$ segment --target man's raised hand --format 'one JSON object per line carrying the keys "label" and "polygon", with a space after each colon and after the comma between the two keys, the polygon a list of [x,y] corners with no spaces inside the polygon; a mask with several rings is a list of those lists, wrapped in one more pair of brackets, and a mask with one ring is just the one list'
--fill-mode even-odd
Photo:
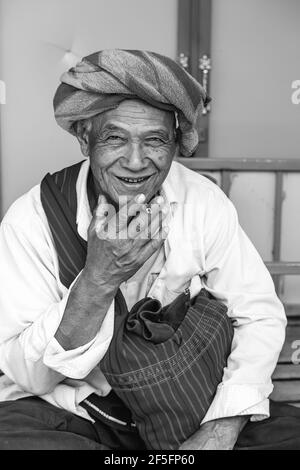
{"label": "man's raised hand", "polygon": [[166,223],[168,208],[161,196],[155,197],[147,207],[144,195],[138,195],[127,204],[126,198],[116,214],[114,207],[109,204],[103,195],[99,199],[88,232],[88,250],[85,271],[85,275],[94,283],[106,284],[117,289],[121,283],[132,277],[152,254],[159,249],[167,236],[168,230]]}

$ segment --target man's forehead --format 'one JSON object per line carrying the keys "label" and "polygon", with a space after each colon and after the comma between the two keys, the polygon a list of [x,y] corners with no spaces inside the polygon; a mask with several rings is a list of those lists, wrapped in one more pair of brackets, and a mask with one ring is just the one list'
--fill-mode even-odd
{"label": "man's forehead", "polygon": [[125,100],[116,108],[102,113],[96,117],[98,125],[108,127],[119,126],[134,124],[140,124],[152,126],[153,125],[169,128],[174,128],[175,124],[175,120],[174,113],[154,107],[142,101],[136,100]]}

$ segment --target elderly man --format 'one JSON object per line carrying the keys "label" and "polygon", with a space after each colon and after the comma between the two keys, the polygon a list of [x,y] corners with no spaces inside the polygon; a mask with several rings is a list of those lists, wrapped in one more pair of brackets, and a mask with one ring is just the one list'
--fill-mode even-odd
{"label": "elderly man", "polygon": [[[123,421],[110,416],[108,397],[112,396],[111,387],[99,366],[114,336],[115,298],[120,289],[129,309],[146,297],[159,300],[163,306],[169,304],[188,288],[192,298],[203,288],[226,306],[234,328],[232,347],[220,384],[198,429],[181,444],[181,449],[232,449],[235,445],[244,448],[262,444],[251,440],[257,433],[258,422],[270,416],[268,397],[272,390],[271,377],[283,343],[286,319],[269,274],[255,249],[241,228],[233,205],[214,183],[175,162],[176,154],[191,155],[197,147],[201,115],[206,98],[203,88],[173,61],[157,54],[138,51],[111,50],[99,52],[84,58],[78,65],[63,75],[53,102],[57,123],[76,136],[86,160],[54,175],[49,183],[50,175],[12,205],[2,222],[0,238],[0,367],[4,374],[0,379],[0,448],[97,449],[143,448],[143,443],[136,432],[127,428],[111,429],[110,423]],[[91,396],[97,396],[105,408],[100,413],[107,424],[97,420],[92,412],[98,409]],[[114,221],[115,236],[103,235],[106,221]]]}

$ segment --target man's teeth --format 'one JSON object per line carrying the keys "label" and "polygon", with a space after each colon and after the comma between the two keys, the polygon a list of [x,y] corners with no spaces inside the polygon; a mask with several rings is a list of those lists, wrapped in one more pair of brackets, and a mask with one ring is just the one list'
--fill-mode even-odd
{"label": "man's teeth", "polygon": [[131,183],[138,183],[143,181],[147,179],[147,177],[137,178],[130,178],[120,177],[120,179],[126,182]]}

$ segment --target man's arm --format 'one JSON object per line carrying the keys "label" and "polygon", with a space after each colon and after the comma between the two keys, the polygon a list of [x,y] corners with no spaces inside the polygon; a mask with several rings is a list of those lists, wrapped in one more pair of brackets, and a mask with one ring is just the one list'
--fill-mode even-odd
{"label": "man's arm", "polygon": [[[49,368],[44,364],[43,355],[59,324],[64,298],[55,278],[55,269],[51,255],[51,240],[46,238],[38,217],[30,212],[24,203],[24,197],[9,210],[0,227],[0,333],[0,368],[8,377],[25,391],[38,395],[49,392],[60,382],[65,378],[62,374]],[[21,219],[26,216],[30,218],[30,228]]]}
{"label": "man's arm", "polygon": [[[215,431],[225,429],[228,436],[232,435],[232,442],[237,438],[240,420],[244,420],[245,415],[263,418],[269,417],[269,404],[267,399],[273,388],[271,380],[284,340],[286,320],[283,307],[276,294],[272,280],[258,253],[239,225],[236,211],[232,204],[217,187],[211,194],[204,223],[204,241],[205,257],[204,264],[205,276],[203,280],[208,291],[228,307],[228,315],[233,320],[234,334],[231,353],[224,371],[222,382],[218,387],[213,401],[195,438],[203,438],[207,434],[212,442],[211,434],[212,430],[216,437],[215,444],[222,442]],[[228,417],[229,421],[222,421]]]}
{"label": "man's arm", "polygon": [[[64,314],[69,297],[72,296],[73,286],[68,289],[64,288],[57,280],[57,271],[53,254],[54,250],[51,239],[47,235],[39,218],[30,213],[30,229],[21,221],[20,225],[16,224],[20,219],[17,203],[14,212],[10,211],[0,227],[0,281],[1,285],[0,296],[0,370],[23,390],[36,395],[43,395],[52,391],[56,386],[67,377],[78,378],[85,376],[85,369],[93,369],[97,363],[98,355],[104,355],[113,331],[113,308],[103,313],[103,317],[107,317],[102,328],[93,331],[93,338],[98,335],[93,344],[94,353],[88,345],[84,344],[72,351],[63,349],[56,340],[55,336]],[[86,330],[83,323],[81,323],[81,330]],[[85,351],[91,352],[85,358]]]}
{"label": "man's arm", "polygon": [[235,445],[240,433],[246,424],[249,418],[248,416],[236,416],[238,417],[221,418],[217,420],[207,422],[201,426],[199,430],[195,433],[180,446],[179,450],[232,450]]}
{"label": "man's arm", "polygon": [[[14,204],[5,217],[0,227],[0,282],[1,286],[0,297],[0,369],[23,390],[36,395],[50,393],[56,385],[67,377],[82,379],[96,366],[107,350],[113,331],[113,305],[110,305],[116,289],[107,284],[102,290],[100,279],[90,270],[83,270],[69,291],[57,282],[57,267],[55,263],[55,253],[52,238],[41,221],[41,217],[33,211],[33,204],[28,193]],[[62,345],[55,338],[56,334]]]}
{"label": "man's arm", "polygon": [[55,334],[55,338],[65,351],[71,350],[90,342],[94,338],[101,327],[104,319],[115,296],[116,292],[116,288],[112,288],[103,284],[95,283],[86,276],[84,269],[71,290],[62,320]]}
{"label": "man's arm", "polygon": [[286,318],[283,306],[276,294],[272,279],[259,254],[238,223],[237,213],[232,203],[222,194],[223,201],[217,203],[213,200],[208,217],[213,220],[209,226],[214,230],[206,235],[206,250],[208,254],[206,260],[206,287],[216,298],[225,303],[228,308],[228,315],[232,319],[234,330],[231,353],[224,371],[222,382],[219,386],[213,402],[203,422],[244,413],[269,417],[268,397],[273,389],[271,377],[276,366],[280,352],[284,342],[285,334]]}
{"label": "man's arm", "polygon": [[[104,196],[100,196],[98,207],[95,212],[88,231],[88,251],[85,267],[71,291],[62,320],[56,333],[55,337],[62,347],[66,350],[74,349],[91,341],[100,329],[106,314],[122,282],[127,281],[163,243],[166,233],[160,218],[163,200],[160,196],[152,201],[151,228],[153,235],[157,235],[152,239],[148,238],[148,215],[143,204],[144,198],[138,203],[139,197],[129,203],[127,213],[138,212],[138,216],[134,217],[128,226],[128,217],[122,218],[120,214],[108,220],[103,216],[107,203]],[[106,221],[112,227],[116,227],[116,233],[105,230]],[[139,231],[134,230],[139,225]]]}

